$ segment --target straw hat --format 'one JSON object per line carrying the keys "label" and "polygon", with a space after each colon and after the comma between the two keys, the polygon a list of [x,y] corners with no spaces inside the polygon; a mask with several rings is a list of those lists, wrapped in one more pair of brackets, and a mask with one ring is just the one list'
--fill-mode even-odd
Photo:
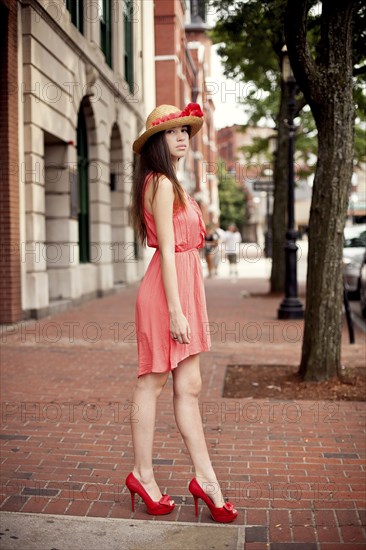
{"label": "straw hat", "polygon": [[195,135],[201,128],[203,124],[203,113],[200,106],[196,103],[189,103],[182,111],[177,107],[169,105],[161,105],[157,107],[151,112],[146,121],[146,129],[140,137],[133,143],[133,151],[136,153],[140,153],[147,140],[153,135],[159,132],[178,126],[190,126],[191,130],[191,137]]}

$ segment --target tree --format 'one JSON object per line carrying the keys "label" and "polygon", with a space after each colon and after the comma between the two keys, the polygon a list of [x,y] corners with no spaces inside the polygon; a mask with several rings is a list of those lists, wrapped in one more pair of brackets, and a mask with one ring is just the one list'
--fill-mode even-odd
{"label": "tree", "polygon": [[286,0],[249,0],[245,2],[228,0],[212,0],[212,4],[216,7],[219,18],[212,33],[212,38],[215,43],[223,43],[218,49],[218,54],[222,57],[226,76],[249,82],[248,92],[243,101],[250,114],[249,121],[254,124],[264,116],[275,120],[278,139],[276,155],[274,161],[274,195],[272,219],[272,256],[271,291],[284,291],[285,267],[284,247],[286,228],[288,165],[288,146],[286,118],[288,99],[288,90],[281,80],[281,53],[284,42],[284,21]]}
{"label": "tree", "polygon": [[327,379],[337,374],[340,366],[343,286],[342,269],[343,230],[346,218],[353,166],[353,134],[355,113],[352,80],[354,61],[352,46],[352,26],[354,17],[361,5],[359,0],[322,0],[321,7],[319,40],[315,46],[309,43],[308,27],[310,4],[308,0],[288,0],[286,15],[286,42],[294,74],[311,108],[318,131],[318,158],[314,182],[309,227],[309,247],[305,323],[300,372],[304,379],[317,381]]}
{"label": "tree", "polygon": [[[315,162],[317,154],[317,133],[315,123],[309,106],[305,105],[301,112],[301,116],[300,123],[297,129],[296,136],[296,149],[295,153],[296,175],[297,179],[306,178],[315,172]],[[260,156],[266,158],[269,164],[273,159],[270,144],[270,138],[266,137],[255,137],[250,145],[241,147],[245,159],[249,161],[254,157]],[[362,140],[364,136],[364,131],[359,127],[360,134],[357,141],[360,153],[356,156],[361,160],[366,157],[366,153],[361,146]],[[247,124],[243,128],[247,128],[251,125]]]}
{"label": "tree", "polygon": [[241,233],[245,221],[246,211],[246,202],[243,189],[239,187],[235,179],[226,169],[223,161],[219,161],[218,180],[218,187],[220,207],[220,226],[226,230],[230,223],[235,223]]}
{"label": "tree", "polygon": [[[210,0],[217,10],[218,20],[212,35],[214,41],[223,43],[218,50],[224,64],[226,75],[248,83],[248,92],[243,99],[243,107],[246,111],[250,123],[255,124],[263,118],[275,119],[278,136],[278,148],[274,166],[274,180],[275,186],[273,215],[272,220],[273,256],[271,278],[271,291],[282,291],[284,286],[284,246],[286,227],[288,167],[288,139],[286,123],[288,99],[288,90],[281,80],[281,52],[286,40],[284,30],[284,23],[287,0]],[[365,106],[364,81],[359,78],[365,75],[363,67],[356,64],[364,57],[366,37],[365,28],[366,9],[360,9],[354,13],[355,18],[353,42],[353,60],[356,67],[354,74],[358,75],[354,89],[359,119],[365,121]],[[298,115],[301,114],[302,124],[297,133],[297,151],[308,152],[316,153],[315,139],[304,139],[303,128],[307,128],[308,136],[315,135],[312,130],[313,122],[309,120],[308,113],[301,110],[307,104],[302,95],[298,95]],[[309,18],[307,39],[311,48],[316,53],[321,32],[320,19],[317,9],[321,3],[314,1],[308,1]],[[357,161],[364,160],[365,125],[357,125],[356,130],[355,148]]]}

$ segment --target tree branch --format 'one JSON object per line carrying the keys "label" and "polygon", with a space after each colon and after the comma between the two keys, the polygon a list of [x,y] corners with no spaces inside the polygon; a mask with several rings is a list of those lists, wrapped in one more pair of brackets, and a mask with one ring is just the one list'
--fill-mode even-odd
{"label": "tree branch", "polygon": [[315,106],[320,98],[320,76],[316,65],[311,54],[309,45],[307,39],[307,22],[309,6],[309,0],[288,0],[285,22],[285,33],[287,46],[291,64],[295,77],[303,92],[305,97],[309,103]]}

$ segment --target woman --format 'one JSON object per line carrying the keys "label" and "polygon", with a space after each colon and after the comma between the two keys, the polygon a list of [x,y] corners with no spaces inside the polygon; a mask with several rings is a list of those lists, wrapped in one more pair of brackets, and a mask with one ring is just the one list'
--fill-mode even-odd
{"label": "woman", "polygon": [[191,103],[181,112],[177,107],[166,105],[159,106],[147,118],[145,132],[134,142],[133,149],[140,156],[132,197],[132,219],[138,238],[156,249],[139,289],[136,305],[136,328],[138,344],[138,379],[133,399],[138,411],[138,422],[131,424],[135,461],[133,470],[125,481],[130,491],[133,511],[135,492],[143,499],[150,514],[163,515],[172,512],[175,504],[168,495],[162,495],[154,477],[152,462],[153,440],[157,401],[171,370],[173,379],[173,403],[176,422],[194,465],[195,476],[188,487],[194,498],[196,514],[198,516],[198,497],[206,502],[215,521],[230,522],[236,518],[237,512],[231,503],[225,503],[207,450],[199,408],[198,397],[201,387],[199,352],[209,350],[210,340],[206,330],[208,325],[202,271],[198,249],[204,245],[205,230],[199,207],[180,185],[176,175],[179,160],[185,156],[189,146],[189,139],[202,128],[203,114],[199,105]]}

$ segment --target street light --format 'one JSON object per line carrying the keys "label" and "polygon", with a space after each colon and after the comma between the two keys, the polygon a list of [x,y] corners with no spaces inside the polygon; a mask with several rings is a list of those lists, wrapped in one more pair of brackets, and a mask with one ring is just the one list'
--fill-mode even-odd
{"label": "street light", "polygon": [[278,319],[302,319],[304,315],[303,307],[297,295],[297,249],[296,240],[299,233],[295,230],[294,209],[294,148],[295,128],[294,121],[296,110],[296,90],[297,84],[293,74],[286,46],[282,48],[282,78],[288,89],[288,115],[287,122],[289,139],[288,174],[287,226],[285,248],[285,296],[278,310]]}

